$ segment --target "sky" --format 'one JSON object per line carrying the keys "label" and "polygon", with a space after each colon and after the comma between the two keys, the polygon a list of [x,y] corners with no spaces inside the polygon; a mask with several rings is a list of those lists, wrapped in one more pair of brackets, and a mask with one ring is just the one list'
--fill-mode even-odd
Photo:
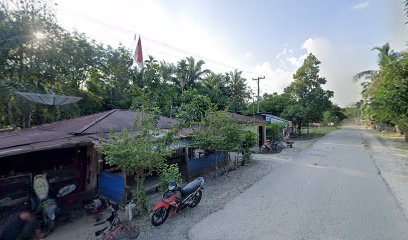
{"label": "sky", "polygon": [[377,53],[371,49],[389,42],[393,50],[400,51],[405,49],[408,38],[408,30],[401,0],[270,0],[203,0],[199,1],[177,0],[168,1],[152,0],[55,0],[57,20],[65,29],[83,32],[90,38],[108,45],[117,46],[121,43],[132,50],[136,47],[135,34],[141,35],[144,58],[151,55],[160,60],[174,62],[189,56],[204,60],[207,68],[217,72],[228,72],[235,69],[242,70],[249,86],[256,94],[256,83],[252,78],[266,76],[260,83],[260,94],[277,92],[281,93],[293,80],[292,76],[301,65],[308,54],[313,53],[322,62],[320,75],[328,79],[325,88],[335,92],[333,101],[343,107],[347,106],[360,99],[360,85],[352,81],[352,77],[361,70],[377,69]]}

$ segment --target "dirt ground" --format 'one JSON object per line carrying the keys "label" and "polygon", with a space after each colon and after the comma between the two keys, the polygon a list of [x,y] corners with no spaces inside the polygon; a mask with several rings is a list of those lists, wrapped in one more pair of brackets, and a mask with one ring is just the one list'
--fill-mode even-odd
{"label": "dirt ground", "polygon": [[[170,216],[162,226],[154,227],[151,225],[149,216],[133,221],[139,228],[141,232],[138,239],[187,239],[188,230],[202,219],[210,214],[219,210],[233,198],[251,186],[258,181],[264,176],[272,171],[283,161],[288,161],[303,149],[313,144],[314,140],[305,140],[303,141],[296,141],[293,148],[286,148],[281,153],[275,154],[253,154],[253,160],[249,165],[242,167],[230,172],[226,175],[216,177],[211,173],[204,175],[205,181],[203,197],[199,205],[193,209],[187,208],[175,216]],[[84,215],[77,220],[77,221],[57,227],[54,233],[48,237],[48,239],[59,240],[82,240],[99,239],[94,236],[94,232],[103,228],[103,225],[99,226],[93,226],[95,220],[92,216]],[[162,195],[158,194],[150,199],[151,206],[160,201]],[[120,211],[121,219],[127,219],[124,210]],[[106,211],[104,218],[109,215]]]}

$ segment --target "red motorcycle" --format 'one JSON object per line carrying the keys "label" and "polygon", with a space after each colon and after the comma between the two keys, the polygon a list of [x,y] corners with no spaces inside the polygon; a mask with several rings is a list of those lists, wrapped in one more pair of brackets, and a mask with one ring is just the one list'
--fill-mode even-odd
{"label": "red motorcycle", "polygon": [[172,215],[176,215],[179,211],[187,207],[193,208],[198,205],[202,197],[202,191],[204,182],[204,178],[200,177],[189,183],[183,188],[179,187],[176,182],[171,182],[168,188],[164,194],[163,193],[162,201],[156,205],[153,209],[153,214],[151,219],[151,223],[156,226],[163,224],[171,212]]}

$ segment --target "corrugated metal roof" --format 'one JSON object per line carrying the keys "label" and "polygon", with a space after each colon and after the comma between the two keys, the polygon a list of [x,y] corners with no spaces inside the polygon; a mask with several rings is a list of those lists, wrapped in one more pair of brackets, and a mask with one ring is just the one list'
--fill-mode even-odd
{"label": "corrugated metal roof", "polygon": [[[115,109],[115,110],[108,111],[87,116],[80,117],[75,119],[66,120],[50,124],[44,125],[37,128],[49,131],[58,131],[76,135],[84,135],[89,134],[102,133],[117,132],[123,129],[132,129],[137,115],[141,114],[134,111],[124,110]],[[162,129],[170,129],[172,125],[176,125],[177,120],[165,117],[160,117],[159,122],[159,127]]]}
{"label": "corrugated metal roof", "polygon": [[[32,128],[9,132],[0,133],[0,157],[9,155],[13,155],[32,151],[36,151],[78,144],[93,143],[101,139],[107,138],[109,132],[119,132],[126,128],[132,130],[138,112],[126,110],[116,110],[108,111],[81,117],[43,125]],[[169,129],[174,125],[177,124],[177,120],[165,117],[160,117],[159,122],[159,127],[165,131]],[[185,137],[183,133],[188,132],[185,128],[179,136],[181,138]]]}
{"label": "corrugated metal roof", "polygon": [[247,116],[235,113],[227,112],[222,112],[225,116],[233,121],[234,121],[242,123],[255,123],[253,122],[260,123],[265,123],[265,121],[264,120],[259,118],[256,116]]}
{"label": "corrugated metal roof", "polygon": [[45,131],[33,128],[34,129],[26,129],[10,132],[5,132],[0,134],[0,149],[15,146],[25,145],[27,144],[46,141],[66,138],[71,136],[71,135],[61,132],[49,131]]}
{"label": "corrugated metal roof", "polygon": [[270,123],[277,122],[288,122],[288,120],[286,120],[277,116],[269,114],[260,114],[265,117],[265,121]]}

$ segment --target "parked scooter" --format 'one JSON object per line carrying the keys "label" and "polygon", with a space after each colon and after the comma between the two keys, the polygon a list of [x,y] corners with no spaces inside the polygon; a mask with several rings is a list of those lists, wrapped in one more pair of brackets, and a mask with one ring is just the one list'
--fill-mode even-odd
{"label": "parked scooter", "polygon": [[45,175],[40,174],[34,177],[33,186],[34,191],[38,199],[39,204],[33,204],[37,206],[34,208],[36,213],[41,214],[41,219],[40,224],[41,230],[44,235],[44,237],[50,234],[54,230],[55,226],[55,222],[57,206],[56,201],[48,198],[49,192],[49,185]]}
{"label": "parked scooter", "polygon": [[203,183],[204,185],[204,178],[200,177],[189,183],[183,188],[179,187],[176,182],[171,182],[168,188],[164,194],[163,193],[162,202],[158,203],[153,209],[153,213],[152,215],[151,222],[154,226],[158,226],[164,223],[168,216],[171,211],[172,216],[173,215],[177,214],[179,211],[187,207],[193,208],[198,205],[202,197]]}

